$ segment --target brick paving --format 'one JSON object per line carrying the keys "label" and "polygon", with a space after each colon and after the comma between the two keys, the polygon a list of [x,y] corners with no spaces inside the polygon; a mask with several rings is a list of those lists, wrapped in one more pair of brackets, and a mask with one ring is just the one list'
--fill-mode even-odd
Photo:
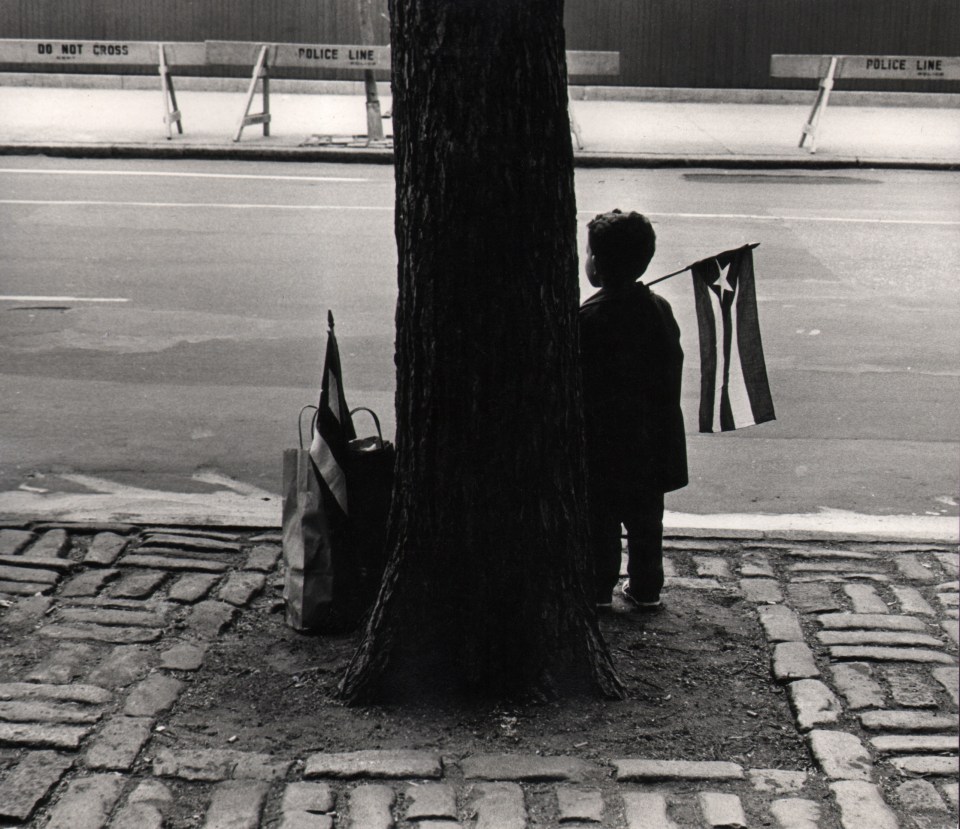
{"label": "brick paving", "polygon": [[696,761],[627,756],[588,761],[572,756],[485,754],[452,759],[430,751],[375,750],[283,756],[227,749],[168,748],[159,737],[181,694],[204,663],[209,644],[243,614],[257,612],[256,598],[282,566],[279,535],[193,528],[50,524],[0,527],[0,624],[33,660],[19,676],[0,675],[0,826],[88,829],[162,829],[183,785],[202,792],[202,808],[189,825],[208,829],[555,829],[652,829],[767,826],[782,829],[944,829],[958,825],[957,548],[946,544],[819,541],[815,538],[750,539],[668,538],[667,590],[735,590],[751,604],[766,638],[771,682],[785,687],[796,729],[809,748],[809,765],[798,769],[749,768],[713,756]]}

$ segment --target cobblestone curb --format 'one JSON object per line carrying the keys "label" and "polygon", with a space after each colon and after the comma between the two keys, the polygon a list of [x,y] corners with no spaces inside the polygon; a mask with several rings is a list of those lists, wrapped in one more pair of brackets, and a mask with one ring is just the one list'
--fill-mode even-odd
{"label": "cobblestone curb", "polygon": [[[721,760],[688,761],[628,756],[588,762],[576,757],[500,754],[448,758],[426,751],[368,751],[279,756],[225,749],[170,749],[159,740],[167,717],[205,659],[208,645],[251,607],[280,566],[280,538],[274,533],[118,525],[31,525],[0,528],[0,624],[31,642],[37,657],[24,676],[0,676],[0,821],[13,826],[148,829],[163,827],[179,786],[199,787],[205,798],[196,826],[301,829],[511,829],[589,826],[618,829],[772,826],[784,829],[876,829],[912,825],[937,829],[956,825],[958,804],[957,549],[945,545],[697,537],[667,540],[667,589],[738,592],[753,605],[766,638],[771,680],[785,687],[798,733],[806,735],[813,769],[755,769]],[[770,805],[759,813],[757,793]]]}

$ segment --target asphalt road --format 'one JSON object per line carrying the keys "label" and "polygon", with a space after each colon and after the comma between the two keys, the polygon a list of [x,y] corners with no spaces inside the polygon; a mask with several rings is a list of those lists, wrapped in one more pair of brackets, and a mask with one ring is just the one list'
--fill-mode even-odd
{"label": "asphalt road", "polygon": [[[335,312],[349,404],[377,409],[389,436],[394,432],[392,351],[395,284],[392,168],[381,166],[179,161],[76,161],[25,157],[0,159],[0,510],[4,493],[87,491],[90,475],[122,485],[174,491],[201,491],[220,475],[235,479],[252,494],[278,492],[280,450],[295,443],[297,411],[317,397],[327,308]],[[593,214],[616,206],[648,212],[656,223],[660,245],[649,274],[660,275],[727,248],[754,241],[760,321],[778,421],[723,435],[696,434],[699,361],[692,293],[688,275],[662,284],[683,329],[691,485],[668,498],[668,509],[692,513],[813,513],[825,508],[877,515],[956,515],[960,458],[956,261],[960,261],[960,181],[954,173],[896,171],[746,172],[606,169],[577,171],[580,229]]]}

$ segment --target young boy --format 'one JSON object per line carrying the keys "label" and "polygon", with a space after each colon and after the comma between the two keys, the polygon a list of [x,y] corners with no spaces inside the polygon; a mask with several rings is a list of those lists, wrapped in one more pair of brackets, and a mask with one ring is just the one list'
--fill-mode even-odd
{"label": "young boy", "polygon": [[585,271],[591,284],[601,289],[582,304],[579,315],[587,442],[588,491],[592,544],[596,568],[596,601],[599,608],[609,608],[619,577],[621,557],[621,524],[626,528],[629,578],[622,588],[623,597],[638,610],[657,610],[663,584],[662,545],[664,493],[683,487],[688,482],[684,426],[680,404],[681,375],[683,358],[679,330],[669,303],[637,280],[645,271],[655,251],[655,233],[649,220],[639,213],[615,210],[596,216],[589,224]]}

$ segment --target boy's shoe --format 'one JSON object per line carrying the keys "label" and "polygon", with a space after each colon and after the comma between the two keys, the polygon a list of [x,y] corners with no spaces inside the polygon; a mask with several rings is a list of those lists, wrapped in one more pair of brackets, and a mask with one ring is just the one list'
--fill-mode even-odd
{"label": "boy's shoe", "polygon": [[644,611],[653,611],[659,609],[662,605],[660,597],[650,600],[642,600],[631,591],[629,579],[622,584],[621,591],[623,596],[634,608]]}

